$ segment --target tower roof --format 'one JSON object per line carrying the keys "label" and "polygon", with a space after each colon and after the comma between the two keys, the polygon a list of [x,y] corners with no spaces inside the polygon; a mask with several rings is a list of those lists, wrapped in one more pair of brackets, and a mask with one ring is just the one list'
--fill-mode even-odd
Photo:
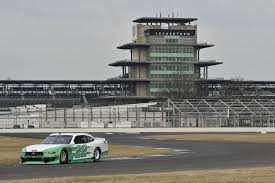
{"label": "tower roof", "polygon": [[158,46],[167,45],[171,45],[188,46],[193,46],[197,48],[198,49],[200,49],[212,47],[215,45],[213,44],[209,44],[205,42],[203,43],[186,44],[172,44],[158,43],[160,44],[152,43],[141,43],[132,42],[116,47],[119,49],[130,49],[143,47]]}
{"label": "tower roof", "polygon": [[182,23],[180,24],[190,23],[199,19],[195,18],[181,18],[159,17],[142,17],[140,18],[139,18],[135,20],[133,20],[133,22],[138,23]]}

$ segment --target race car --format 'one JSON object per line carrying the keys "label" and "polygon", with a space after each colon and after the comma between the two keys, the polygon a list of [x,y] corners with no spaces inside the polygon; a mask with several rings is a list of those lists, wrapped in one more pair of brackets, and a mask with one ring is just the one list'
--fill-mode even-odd
{"label": "race car", "polygon": [[41,144],[31,145],[23,148],[21,152],[21,164],[56,164],[77,163],[92,162],[99,161],[103,156],[107,156],[109,151],[108,147],[108,143],[105,138],[92,137],[92,135],[84,133],[55,133],[50,135],[43,140]]}

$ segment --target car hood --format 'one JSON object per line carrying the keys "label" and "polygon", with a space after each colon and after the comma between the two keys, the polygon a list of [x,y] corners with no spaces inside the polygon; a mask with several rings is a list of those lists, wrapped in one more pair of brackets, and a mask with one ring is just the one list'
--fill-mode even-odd
{"label": "car hood", "polygon": [[63,144],[35,144],[37,145],[33,145],[25,147],[27,153],[28,152],[33,152],[33,151],[37,152],[41,152],[46,150],[49,149],[60,147],[67,146]]}

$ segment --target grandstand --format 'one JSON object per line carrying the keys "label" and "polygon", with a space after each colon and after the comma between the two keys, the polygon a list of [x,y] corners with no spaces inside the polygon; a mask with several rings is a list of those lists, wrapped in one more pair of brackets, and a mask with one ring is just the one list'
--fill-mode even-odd
{"label": "grandstand", "polygon": [[42,104],[46,104],[50,107],[71,107],[75,105],[88,105],[92,106],[109,104],[107,105],[126,103],[146,102],[152,99],[151,97],[136,97],[134,91],[135,84],[139,82],[138,80],[133,81],[129,79],[112,79],[108,80],[0,80],[0,107],[9,107],[27,105]]}

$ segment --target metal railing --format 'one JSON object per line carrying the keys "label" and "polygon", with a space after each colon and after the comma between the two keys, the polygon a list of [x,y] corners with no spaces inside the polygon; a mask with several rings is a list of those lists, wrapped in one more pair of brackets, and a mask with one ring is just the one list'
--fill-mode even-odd
{"label": "metal railing", "polygon": [[173,123],[172,127],[274,127],[275,119],[275,102],[271,99],[185,99],[183,100],[176,100],[174,101],[168,100],[164,103],[163,108],[171,110],[167,117],[168,119],[172,119]]}
{"label": "metal railing", "polygon": [[129,107],[125,108],[117,107],[102,107],[86,108],[51,108],[37,109],[34,111],[22,110],[22,109],[0,115],[0,128],[97,128],[120,127],[126,127],[130,128],[133,127],[166,127],[167,123],[165,113],[161,108],[156,109],[147,107]]}
{"label": "metal railing", "polygon": [[275,101],[271,99],[197,99],[171,100],[169,99],[161,105],[145,107],[144,106],[128,107],[122,106],[99,107],[85,107],[63,108],[48,108],[44,106],[20,108],[14,108],[9,111],[0,110],[0,128],[114,128],[118,127],[133,128],[156,127],[231,127],[275,127]]}

